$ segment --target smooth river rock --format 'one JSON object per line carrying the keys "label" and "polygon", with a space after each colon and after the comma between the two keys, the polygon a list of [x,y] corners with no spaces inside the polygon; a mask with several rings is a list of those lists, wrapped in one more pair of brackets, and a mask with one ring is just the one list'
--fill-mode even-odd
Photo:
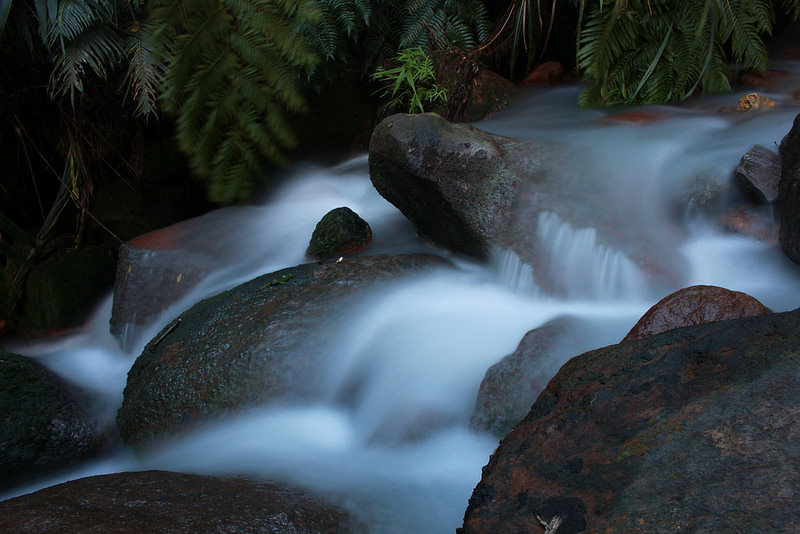
{"label": "smooth river rock", "polygon": [[675,329],[634,341],[591,351],[568,361],[540,395],[527,417],[506,436],[493,454],[470,498],[461,534],[496,532],[541,533],[536,515],[548,522],[559,516],[563,521],[556,533],[597,532],[630,533],[675,532],[797,532],[800,527],[797,511],[797,491],[800,481],[800,310]]}
{"label": "smooth river rock", "polygon": [[336,348],[329,346],[330,328],[345,317],[356,297],[366,295],[365,288],[449,265],[443,259],[428,255],[402,255],[398,256],[364,256],[336,262],[305,264],[264,275],[199,303],[183,313],[147,345],[130,370],[117,420],[123,439],[129,443],[141,444],[186,430],[200,423],[246,407],[278,399],[313,399],[327,355]]}
{"label": "smooth river rock", "polygon": [[244,533],[327,534],[353,532],[347,514],[308,496],[297,490],[269,483],[237,478],[221,478],[161,471],[119,473],[83,478],[43,489],[33,493],[0,502],[0,531],[10,533],[157,533]]}

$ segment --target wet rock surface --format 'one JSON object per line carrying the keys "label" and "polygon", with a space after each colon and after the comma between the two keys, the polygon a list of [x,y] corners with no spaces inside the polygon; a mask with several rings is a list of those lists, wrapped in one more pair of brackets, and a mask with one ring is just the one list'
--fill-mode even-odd
{"label": "wet rock surface", "polygon": [[368,223],[347,207],[339,207],[327,213],[316,226],[311,238],[306,255],[310,258],[316,260],[323,260],[335,258],[346,255],[356,254],[364,250],[370,243],[372,239],[372,231]]}
{"label": "wet rock surface", "polygon": [[184,297],[212,272],[235,262],[243,249],[255,249],[259,246],[257,233],[238,239],[236,230],[255,208],[225,208],[139,236],[120,246],[114,290],[111,324],[111,332],[120,342],[124,350],[131,348],[130,342],[142,327],[150,324],[172,305]]}
{"label": "wet rock surface", "polygon": [[782,141],[780,147],[780,152],[782,159],[782,167],[779,185],[779,193],[778,204],[780,215],[780,228],[779,241],[784,252],[794,263],[800,263],[800,114],[795,119],[792,128]]}
{"label": "wet rock surface", "polygon": [[0,489],[7,489],[14,485],[67,467],[92,456],[100,451],[104,441],[97,423],[89,416],[84,401],[62,381],[33,359],[0,350]]}
{"label": "wet rock surface", "polygon": [[[526,416],[533,403],[557,370],[549,360],[552,351],[560,348],[559,343],[570,328],[576,326],[574,320],[565,317],[556,319],[526,333],[515,351],[488,369],[481,383],[474,412],[470,421],[471,429],[490,433],[501,438]],[[558,358],[555,363],[560,363],[564,359]]]}
{"label": "wet rock surface", "polygon": [[743,191],[754,200],[761,203],[771,203],[777,200],[779,191],[779,184],[781,172],[781,158],[779,154],[761,145],[756,145],[743,156],[734,174],[735,181]]}
{"label": "wet rock surface", "polygon": [[685,288],[666,296],[648,310],[625,337],[622,342],[632,341],[680,327],[697,325],[709,322],[741,318],[772,312],[756,299],[744,293],[714,286],[698,285]]}
{"label": "wet rock surface", "polygon": [[158,471],[145,471],[88,477],[46,488],[30,494],[0,502],[0,530],[6,532],[49,533],[53,532],[132,533],[155,532],[191,533],[209,532],[246,533],[342,533],[353,531],[346,514],[311,498],[297,490],[268,483],[236,478],[222,478]]}
{"label": "wet rock surface", "polygon": [[365,288],[447,265],[443,259],[429,255],[367,256],[320,264],[305,264],[262,276],[197,304],[179,317],[180,321],[168,326],[146,346],[131,368],[117,420],[123,439],[130,443],[142,443],[185,430],[200,422],[218,417],[235,410],[276,399],[309,399],[316,393],[318,376],[327,354],[323,337],[330,332],[324,329],[343,317],[349,305]]}
{"label": "wet rock surface", "polygon": [[800,451],[800,384],[800,310],[686,327],[585,353],[567,362],[544,390],[523,422],[500,442],[472,495],[461,533],[482,532],[541,532],[536,515],[548,521],[557,515],[564,520],[558,534],[578,532],[729,532],[753,529],[767,532],[793,532],[800,528],[796,512],[796,492],[800,479],[796,464]]}

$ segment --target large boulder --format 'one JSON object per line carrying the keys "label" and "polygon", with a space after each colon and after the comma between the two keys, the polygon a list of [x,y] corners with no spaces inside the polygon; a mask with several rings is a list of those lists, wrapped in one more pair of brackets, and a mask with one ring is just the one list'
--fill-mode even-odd
{"label": "large boulder", "polygon": [[123,439],[130,443],[143,443],[184,430],[201,421],[212,419],[241,408],[276,399],[309,399],[316,393],[318,374],[327,354],[324,325],[338,319],[364,288],[446,264],[442,259],[426,255],[359,257],[326,264],[305,264],[265,275],[199,303],[184,313],[148,344],[131,368],[117,420]]}
{"label": "large boulder", "polygon": [[[634,278],[630,267],[668,288],[677,283],[683,266],[672,251],[679,241],[655,211],[632,202],[619,202],[619,192],[601,180],[586,180],[586,170],[595,163],[580,153],[553,142],[512,139],[489,133],[467,125],[450,123],[436,114],[398,115],[389,116],[377,126],[371,139],[369,160],[371,180],[380,194],[396,206],[413,224],[420,235],[456,252],[482,258],[495,249],[512,250],[523,262],[536,268],[537,283],[556,293],[564,293],[579,278],[592,279],[594,275],[585,271],[594,268],[598,277],[605,276],[609,285]],[[573,247],[591,257],[566,257],[553,247]],[[552,255],[575,264],[566,266],[549,261]]]}
{"label": "large boulder", "polygon": [[30,494],[0,502],[0,530],[4,532],[48,533],[53,532],[187,532],[314,533],[339,533],[352,532],[349,518],[345,513],[322,503],[294,489],[240,478],[222,478],[158,471],[143,471],[87,477],[46,488]]}
{"label": "large boulder", "polygon": [[580,532],[733,532],[752,529],[767,532],[792,532],[797,530],[796,489],[800,483],[796,462],[800,454],[800,372],[800,310],[686,327],[589,352],[569,360],[547,386],[523,421],[499,443],[472,495],[461,532],[541,532],[536,515],[548,522],[559,516],[563,521],[557,534]]}
{"label": "large boulder", "polygon": [[741,318],[772,312],[756,299],[744,293],[714,286],[697,285],[685,288],[666,296],[648,310],[623,339],[623,342],[639,339],[680,327],[697,325],[709,322]]}
{"label": "large boulder", "polygon": [[0,438],[0,491],[16,484],[59,470],[86,459],[99,452],[104,441],[97,422],[89,415],[84,399],[54,375],[34,360],[16,354],[0,351]]}
{"label": "large boulder", "polygon": [[779,239],[782,249],[789,258],[796,263],[800,263],[800,114],[795,118],[793,126],[789,133],[785,136],[780,145],[780,153],[782,158],[781,179],[780,177],[778,204],[780,216],[780,230]]}

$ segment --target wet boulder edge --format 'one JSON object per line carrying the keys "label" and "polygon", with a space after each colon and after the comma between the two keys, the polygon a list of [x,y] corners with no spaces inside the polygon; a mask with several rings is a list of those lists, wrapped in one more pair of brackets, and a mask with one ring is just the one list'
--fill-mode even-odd
{"label": "wet boulder edge", "polygon": [[117,420],[122,437],[127,443],[140,445],[190,429],[198,424],[241,409],[276,399],[293,400],[314,398],[318,388],[319,373],[328,353],[335,349],[330,344],[331,332],[366,288],[450,265],[437,256],[421,255],[366,256],[322,263],[304,264],[267,274],[200,302],[185,312],[148,343],[130,370]]}
{"label": "wet boulder edge", "polygon": [[679,328],[633,341],[591,351],[570,360],[547,385],[524,420],[504,438],[484,469],[480,483],[475,487],[460,532],[540,532],[536,515],[549,522],[558,515],[563,521],[558,534],[586,531],[600,532],[737,531],[757,518],[758,530],[787,533],[798,529],[794,491],[800,482],[800,474],[794,466],[800,451],[800,372],[800,310]]}

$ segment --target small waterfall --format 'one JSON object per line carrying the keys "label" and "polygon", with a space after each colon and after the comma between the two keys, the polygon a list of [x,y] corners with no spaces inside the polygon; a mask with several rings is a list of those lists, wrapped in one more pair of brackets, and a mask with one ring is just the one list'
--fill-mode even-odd
{"label": "small waterfall", "polygon": [[542,267],[547,270],[546,274],[556,290],[562,293],[569,298],[612,299],[639,299],[645,293],[647,285],[644,276],[637,266],[623,253],[598,242],[596,229],[592,228],[577,229],[560,219],[555,213],[544,212],[539,215],[537,227],[537,246],[543,257]]}
{"label": "small waterfall", "polygon": [[497,271],[500,284],[513,290],[518,293],[531,296],[538,296],[540,291],[535,279],[534,271],[531,265],[524,263],[513,250],[507,249],[502,251],[496,251],[492,253],[491,263]]}

